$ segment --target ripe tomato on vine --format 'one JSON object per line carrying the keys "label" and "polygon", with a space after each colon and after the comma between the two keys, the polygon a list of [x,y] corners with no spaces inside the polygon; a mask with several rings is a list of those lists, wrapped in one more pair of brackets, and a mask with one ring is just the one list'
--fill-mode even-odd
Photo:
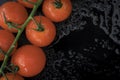
{"label": "ripe tomato on vine", "polygon": [[10,80],[23,80],[25,79],[21,76],[17,74],[11,73],[6,73],[6,75],[5,73],[6,77],[4,76],[0,77],[0,80],[7,80],[5,79]]}
{"label": "ripe tomato on vine", "polygon": [[25,77],[32,77],[36,75],[41,72],[44,68],[46,63],[46,57],[44,51],[40,48],[33,45],[25,45],[21,47],[15,52],[15,53],[12,57],[11,61],[12,65],[13,63],[14,65],[19,67],[18,74],[19,74]]}
{"label": "ripe tomato on vine", "polygon": [[[28,17],[28,14],[26,9],[20,4],[16,2],[8,1],[10,2],[5,2],[5,3],[1,5],[0,10],[0,26],[4,29],[8,30],[15,33],[17,32],[17,29],[14,28],[20,28],[21,27],[21,23],[22,25]],[[12,27],[8,26],[11,24]]]}
{"label": "ripe tomato on vine", "polygon": [[[13,34],[10,32],[9,31],[0,29],[0,51],[1,49],[0,54],[0,60],[1,62],[4,58],[5,53],[6,53],[12,44],[15,38]],[[16,50],[17,44],[16,47],[15,47],[13,52]]]}
{"label": "ripe tomato on vine", "polygon": [[36,0],[16,0],[23,5],[28,8],[33,8],[35,3],[38,1]]}
{"label": "ripe tomato on vine", "polygon": [[55,22],[60,22],[66,20],[70,15],[72,11],[72,5],[70,0],[44,0],[43,4],[42,9],[43,14],[51,20]]}
{"label": "ripe tomato on vine", "polygon": [[36,16],[33,18],[34,19],[30,21],[26,27],[26,36],[29,41],[33,44],[40,47],[44,47],[50,45],[53,41],[55,39],[56,33],[56,28],[54,24],[47,18],[43,16]]}
{"label": "ripe tomato on vine", "polygon": [[[50,45],[54,40],[56,36],[56,27],[54,23],[52,22],[59,22],[63,21],[69,17],[72,11],[72,5],[70,0],[22,0],[21,0],[14,1],[10,1],[6,2],[0,6],[0,25],[3,29],[0,30],[0,61],[3,60],[0,69],[0,75],[2,74],[5,75],[8,79],[9,80],[18,80],[24,80],[23,76],[24,77],[31,77],[35,76],[41,72],[42,72],[45,67],[46,63],[46,55],[44,51],[41,47],[46,47]],[[17,42],[22,34],[24,30],[25,32],[25,34],[24,34],[29,41],[31,43],[19,46],[19,48],[17,48]],[[40,5],[41,5],[42,9],[41,12],[43,12],[44,16],[42,15],[36,15],[35,17],[35,12],[36,12]],[[18,69],[17,74],[15,73],[17,75],[13,75],[13,73],[6,73],[8,70],[12,72],[14,72],[14,66],[16,67],[17,65]],[[27,8],[33,8],[28,16]],[[0,77],[0,80],[4,80],[6,79],[5,76],[4,76]],[[14,37],[13,33],[15,33],[16,37]],[[11,57],[9,56],[12,54],[13,54]],[[42,2],[42,1],[43,1],[43,5]],[[5,59],[4,57],[5,54]],[[13,48],[14,46],[14,50]]]}

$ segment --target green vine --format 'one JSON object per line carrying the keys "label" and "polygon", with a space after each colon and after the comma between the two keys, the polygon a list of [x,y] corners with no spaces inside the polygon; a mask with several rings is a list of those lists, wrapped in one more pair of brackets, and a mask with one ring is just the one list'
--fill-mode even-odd
{"label": "green vine", "polygon": [[37,4],[36,3],[28,0],[22,0],[29,3],[33,5]]}
{"label": "green vine", "polygon": [[[29,21],[32,19],[35,14],[35,12],[36,12],[38,8],[41,4],[43,0],[39,0],[35,3],[37,4],[34,4],[34,6],[29,16],[25,22],[24,23],[23,25],[22,23],[22,27],[18,29],[17,28],[18,32],[16,36],[14,41],[5,55],[3,62],[0,68],[0,74],[4,75],[5,77],[4,71],[7,65],[10,55],[14,48],[21,35]],[[10,25],[10,24],[11,23],[7,24]],[[5,16],[5,15],[4,14],[4,16]]]}

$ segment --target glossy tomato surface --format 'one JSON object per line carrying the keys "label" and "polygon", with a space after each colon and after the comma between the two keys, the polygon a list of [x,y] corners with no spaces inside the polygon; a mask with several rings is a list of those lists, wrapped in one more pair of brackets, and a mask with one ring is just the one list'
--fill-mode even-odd
{"label": "glossy tomato surface", "polygon": [[12,57],[12,61],[11,59],[12,64],[13,64],[19,67],[18,74],[19,74],[25,77],[31,77],[35,76],[43,70],[45,66],[46,62],[46,57],[44,52],[41,48],[31,45],[25,45],[21,47],[15,52],[15,53]]}
{"label": "glossy tomato surface", "polygon": [[[23,5],[28,8],[33,8],[35,2],[36,4],[37,0],[28,0],[28,2],[23,0],[16,0]],[[33,4],[32,5],[32,3],[33,3]]]}
{"label": "glossy tomato surface", "polygon": [[9,2],[4,2],[0,7],[0,26],[4,29],[8,30],[15,33],[16,32],[18,31],[14,28],[12,28],[8,27],[8,26],[5,21],[5,18],[7,22],[10,22],[16,25],[16,27],[20,27],[18,28],[22,27],[19,25],[22,25],[24,23],[28,16],[27,10],[20,4],[16,2],[8,1]]}
{"label": "glossy tomato surface", "polygon": [[[21,76],[17,74],[11,73],[7,73],[5,74],[8,80],[23,80],[25,79]],[[3,77],[0,77],[0,80],[6,80],[5,76],[1,76]]]}
{"label": "glossy tomato surface", "polygon": [[63,21],[69,17],[72,11],[72,5],[71,0],[44,0],[42,8],[43,14],[51,20],[55,22],[59,22]]}
{"label": "glossy tomato surface", "polygon": [[[35,16],[33,21],[32,19],[28,24],[26,28],[26,36],[29,41],[33,44],[40,47],[44,47],[49,45],[54,41],[56,34],[56,28],[54,24],[47,18],[43,16]],[[37,25],[38,23],[38,27]],[[42,28],[39,28],[40,27]]]}
{"label": "glossy tomato surface", "polygon": [[[15,36],[10,32],[9,31],[0,29],[0,50],[3,52],[0,52],[0,60],[1,62],[4,58],[4,55],[8,50],[13,42],[15,38]],[[16,47],[15,46],[15,48],[16,48]],[[14,48],[14,50],[15,50],[15,49]]]}

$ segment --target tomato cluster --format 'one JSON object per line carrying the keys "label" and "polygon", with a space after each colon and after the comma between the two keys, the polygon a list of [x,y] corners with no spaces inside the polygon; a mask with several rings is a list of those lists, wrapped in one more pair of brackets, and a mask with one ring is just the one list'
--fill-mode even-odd
{"label": "tomato cluster", "polygon": [[[18,33],[22,28],[22,26],[28,18],[30,18],[30,20],[26,26],[25,29],[25,35],[28,40],[31,44],[26,44],[19,47],[17,45],[20,43],[15,43],[15,46],[14,44],[13,49],[10,54],[10,61],[9,65],[13,65],[9,67],[13,70],[17,67],[18,69],[16,73],[12,73],[9,71],[5,74],[8,79],[9,80],[24,80],[23,76],[24,77],[32,77],[40,73],[44,68],[46,64],[46,56],[44,50],[41,48],[49,46],[54,40],[56,35],[56,28],[54,24],[54,22],[60,22],[65,20],[70,16],[72,9],[72,5],[70,0],[44,0],[42,5],[42,10],[41,10],[43,14],[34,16],[33,17],[29,17],[29,15],[27,11],[28,8],[32,9],[30,10],[34,9],[34,4],[35,6],[38,0],[19,0],[15,1],[8,1],[4,3],[0,6],[0,28],[1,26],[0,33],[0,61],[3,63],[7,52],[11,48],[11,46],[14,42],[16,38],[16,36],[12,34],[14,33]],[[0,79],[1,80],[6,80],[5,76],[1,76]]]}

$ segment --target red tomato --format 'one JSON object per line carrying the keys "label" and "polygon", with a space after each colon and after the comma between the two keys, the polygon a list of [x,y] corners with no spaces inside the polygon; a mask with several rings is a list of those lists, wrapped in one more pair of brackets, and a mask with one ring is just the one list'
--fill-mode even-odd
{"label": "red tomato", "polygon": [[[3,28],[12,32],[16,32],[18,31],[14,28],[9,28],[7,24],[5,22],[5,18],[6,16],[6,20],[15,24],[19,24],[20,25],[24,23],[28,16],[27,10],[20,4],[16,2],[9,2],[11,1],[7,2],[3,4],[2,5],[0,8],[0,26]],[[16,26],[19,27],[21,26]]]}
{"label": "red tomato", "polygon": [[60,22],[68,18],[70,15],[72,11],[72,5],[70,0],[44,0],[42,8],[42,10],[45,16],[52,20],[52,21],[56,22]]}
{"label": "red tomato", "polygon": [[47,46],[52,43],[56,35],[56,30],[55,26],[50,20],[43,16],[35,16],[34,18],[36,22],[40,24],[40,25],[43,29],[43,31],[39,30],[38,27],[32,19],[28,24],[26,28],[26,36],[29,41],[33,44],[40,47],[44,47]]}
{"label": "red tomato", "polygon": [[[31,3],[34,3],[37,2],[37,0],[28,0],[29,2],[23,0],[17,0],[20,3],[26,7],[28,8],[33,8],[34,7],[34,4],[31,4]],[[30,2],[32,2],[30,3]]]}
{"label": "red tomato", "polygon": [[[2,51],[7,52],[13,42],[15,38],[13,34],[10,32],[6,30],[0,30],[0,49],[2,49]],[[1,62],[4,58],[4,54],[2,53],[0,53],[0,60]],[[15,48],[16,50],[16,47]]]}
{"label": "red tomato", "polygon": [[[7,73],[6,76],[8,79],[9,80],[23,80],[25,79],[21,76],[17,74],[9,73]],[[0,80],[6,80],[6,79],[3,75],[1,78],[0,76]]]}
{"label": "red tomato", "polygon": [[13,64],[18,66],[19,67],[18,74],[19,74],[25,77],[32,77],[36,75],[41,72],[44,68],[46,63],[46,57],[44,51],[40,48],[33,45],[25,45],[21,47],[20,47],[12,57],[11,61],[12,63]]}

